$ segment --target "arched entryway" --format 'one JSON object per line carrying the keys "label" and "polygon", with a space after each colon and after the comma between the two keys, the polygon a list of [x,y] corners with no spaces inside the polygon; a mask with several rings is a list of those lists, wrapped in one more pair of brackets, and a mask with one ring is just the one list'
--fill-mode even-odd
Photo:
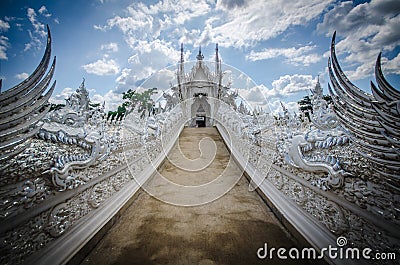
{"label": "arched entryway", "polygon": [[194,127],[206,127],[211,126],[210,117],[210,113],[211,107],[209,103],[207,101],[207,97],[203,96],[199,97],[195,97],[193,103],[191,107],[191,115],[192,119],[190,125]]}

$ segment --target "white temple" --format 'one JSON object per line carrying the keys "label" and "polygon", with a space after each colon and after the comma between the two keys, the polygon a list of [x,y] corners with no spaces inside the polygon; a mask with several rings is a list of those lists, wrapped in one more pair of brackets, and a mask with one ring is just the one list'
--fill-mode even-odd
{"label": "white temple", "polygon": [[214,100],[210,101],[209,98],[218,99],[223,99],[223,95],[229,96],[228,90],[230,89],[221,84],[222,78],[221,61],[218,55],[218,44],[216,44],[215,55],[215,66],[214,73],[211,72],[204,61],[204,56],[201,51],[201,46],[197,57],[197,61],[189,73],[185,73],[184,66],[183,49],[183,45],[181,45],[181,57],[177,73],[178,84],[171,89],[178,94],[180,100],[184,102],[188,114],[190,115],[191,119],[187,124],[187,126],[197,126],[201,127],[214,125],[214,119],[218,101]]}

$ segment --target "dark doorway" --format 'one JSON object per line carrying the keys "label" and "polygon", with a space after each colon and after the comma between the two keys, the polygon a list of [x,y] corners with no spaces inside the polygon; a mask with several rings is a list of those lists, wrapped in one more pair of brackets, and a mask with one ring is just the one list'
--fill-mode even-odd
{"label": "dark doorway", "polygon": [[196,123],[197,127],[206,127],[206,117],[204,116],[197,116],[196,119]]}

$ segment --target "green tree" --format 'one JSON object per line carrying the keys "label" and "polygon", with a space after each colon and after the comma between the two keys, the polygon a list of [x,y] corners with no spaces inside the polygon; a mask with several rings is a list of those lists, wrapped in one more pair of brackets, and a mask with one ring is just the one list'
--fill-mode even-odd
{"label": "green tree", "polygon": [[151,98],[152,95],[158,93],[156,92],[157,88],[152,88],[139,93],[135,91],[129,90],[128,91],[123,93],[123,98],[125,101],[123,104],[124,107],[128,109],[128,113],[135,110],[136,109],[138,113],[141,113],[141,118],[143,118],[146,114],[147,112],[149,116],[153,112],[153,108],[154,102]]}

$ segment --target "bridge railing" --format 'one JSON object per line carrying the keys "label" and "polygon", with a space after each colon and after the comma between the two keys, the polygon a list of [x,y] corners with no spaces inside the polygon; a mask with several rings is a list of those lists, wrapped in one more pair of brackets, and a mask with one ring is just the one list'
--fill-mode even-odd
{"label": "bridge railing", "polygon": [[[292,139],[298,135],[302,135],[306,132],[293,130],[293,126],[287,123],[277,126],[275,119],[271,116],[261,119],[254,116],[250,117],[242,114],[233,114],[233,110],[225,106],[221,106],[218,113],[216,126],[237,162],[249,176],[251,180],[249,191],[258,188],[279,218],[291,231],[295,231],[318,251],[330,247],[339,247],[337,238],[342,236],[349,240],[349,245],[344,247],[357,247],[361,250],[368,247],[375,251],[385,251],[392,250],[396,245],[396,240],[392,241],[391,236],[396,237],[396,224],[376,216],[366,209],[363,209],[340,195],[340,188],[327,188],[318,181],[327,177],[328,169],[308,171],[292,163],[289,159],[285,159],[294,143]],[[327,261],[336,264],[351,264],[358,261],[353,259],[331,259],[325,254]],[[305,128],[303,125],[297,128]]]}
{"label": "bridge railing", "polygon": [[[41,161],[52,161],[51,154],[47,151],[56,146],[62,151],[75,152],[90,152],[90,157],[75,155],[85,161],[76,160],[70,155],[59,159],[60,166],[53,164],[54,171],[38,171],[38,175],[7,186],[2,186],[2,200],[13,200],[12,207],[1,209],[0,229],[2,254],[1,264],[65,264],[103,227],[107,224],[151,176],[163,160],[179,136],[179,132],[183,129],[184,121],[179,109],[174,109],[169,112],[152,117],[138,118],[135,113],[126,117],[123,124],[105,125],[101,119],[97,120],[100,127],[91,127],[92,134],[84,139],[77,136],[71,136],[76,129],[69,127],[62,127],[57,123],[50,123],[43,127],[41,136],[30,140],[29,144],[33,146],[27,153],[38,150],[46,150],[45,154],[36,158]],[[35,180],[39,184],[35,186],[26,186]],[[24,200],[31,198],[31,205],[24,204]],[[14,167],[14,159],[8,167]]]}

